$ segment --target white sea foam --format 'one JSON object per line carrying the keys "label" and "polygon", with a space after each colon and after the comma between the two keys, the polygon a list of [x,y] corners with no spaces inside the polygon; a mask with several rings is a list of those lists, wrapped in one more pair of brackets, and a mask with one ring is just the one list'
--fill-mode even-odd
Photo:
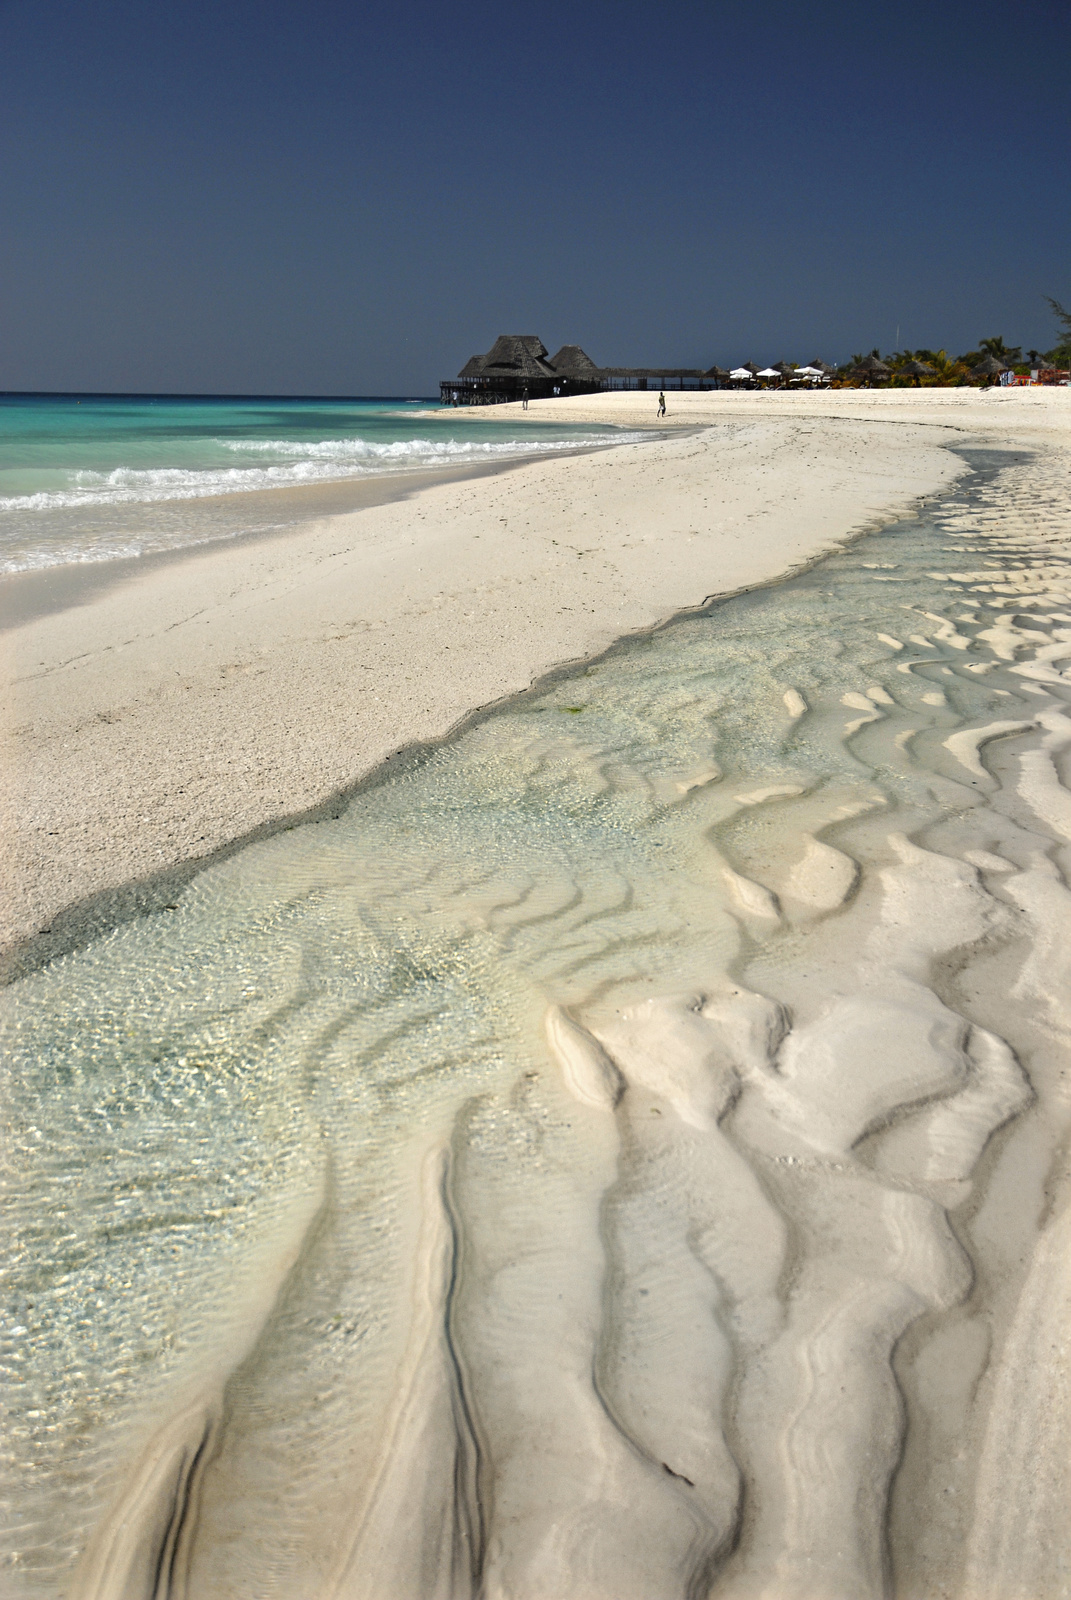
{"label": "white sea foam", "polygon": [[[295,487],[394,471],[510,459],[588,449],[608,443],[605,434],[569,438],[474,441],[421,438],[378,443],[359,438],[305,442],[290,440],[242,441],[216,440],[218,447],[240,454],[275,457],[278,464],[192,469],[177,467],[143,468],[122,467],[108,472],[82,471],[70,473],[67,488],[0,498],[0,513],[54,511],[104,505],[146,504]],[[643,436],[620,434],[612,442],[630,442]]]}

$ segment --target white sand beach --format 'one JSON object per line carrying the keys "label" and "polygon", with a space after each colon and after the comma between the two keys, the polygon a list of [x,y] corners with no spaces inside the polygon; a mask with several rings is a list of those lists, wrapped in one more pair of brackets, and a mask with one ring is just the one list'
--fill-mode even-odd
{"label": "white sand beach", "polygon": [[[532,463],[489,478],[430,488],[407,500],[321,520],[278,538],[221,547],[149,570],[79,604],[3,635],[6,900],[0,938],[7,949],[52,927],[69,907],[175,864],[206,856],[251,831],[318,806],[406,744],[441,737],[466,714],[520,689],[561,663],[582,659],[712,596],[773,580],[951,481],[960,466],[947,445],[1066,439],[1071,409],[1066,392],[945,391],[798,395],[669,394],[668,427],[704,430],[575,458]],[[528,416],[646,425],[654,423],[655,395],[622,394],[533,404]],[[79,920],[75,911],[54,938],[61,949]]]}
{"label": "white sand beach", "polygon": [[[272,537],[167,561],[7,633],[7,946],[35,969],[5,990],[18,1251],[33,1287],[22,1304],[11,1583],[19,1600],[792,1600],[1064,1600],[1071,1592],[1067,1517],[1071,899],[1071,393],[904,392],[797,395],[670,395],[664,436],[448,484]],[[580,668],[339,807],[330,802],[387,759],[572,661]],[[656,395],[533,404],[528,414],[650,425]],[[645,637],[710,597],[769,586]],[[320,807],[335,820],[286,832],[278,825]]]}

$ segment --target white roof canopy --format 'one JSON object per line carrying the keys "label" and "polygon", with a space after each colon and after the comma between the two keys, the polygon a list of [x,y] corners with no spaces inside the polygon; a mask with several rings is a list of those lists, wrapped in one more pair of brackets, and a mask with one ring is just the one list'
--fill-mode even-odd
{"label": "white roof canopy", "polygon": [[743,367],[738,367],[730,372],[730,379],[750,379],[753,375],[749,368]]}
{"label": "white roof canopy", "polygon": [[777,369],[769,367],[759,371],[756,375],[759,377],[768,377],[779,378],[784,375]]}
{"label": "white roof canopy", "polygon": [[822,369],[808,365],[796,368],[792,376],[801,377],[820,377],[824,375]]}

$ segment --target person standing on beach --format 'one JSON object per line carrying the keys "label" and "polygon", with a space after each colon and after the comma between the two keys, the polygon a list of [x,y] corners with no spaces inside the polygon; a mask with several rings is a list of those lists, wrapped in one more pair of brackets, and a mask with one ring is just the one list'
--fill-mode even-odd
{"label": "person standing on beach", "polygon": [[659,395],[658,410],[657,414],[658,418],[664,417],[666,413],[666,404],[664,391],[660,391]]}
{"label": "person standing on beach", "polygon": [[526,385],[523,390],[522,401],[522,409],[527,412],[529,399],[529,390]]}

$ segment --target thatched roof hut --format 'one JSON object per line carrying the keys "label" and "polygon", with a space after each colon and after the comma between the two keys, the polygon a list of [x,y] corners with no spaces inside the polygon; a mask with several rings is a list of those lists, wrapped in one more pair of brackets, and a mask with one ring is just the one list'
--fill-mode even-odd
{"label": "thatched roof hut", "polygon": [[536,336],[499,336],[490,350],[485,355],[473,355],[458,374],[458,378],[492,378],[501,377],[519,380],[553,379],[554,373],[546,359],[548,351]]}
{"label": "thatched roof hut", "polygon": [[868,355],[852,369],[853,372],[867,375],[872,378],[889,376],[891,368],[874,355]]}
{"label": "thatched roof hut", "polygon": [[891,370],[889,366],[874,355],[869,355],[850,369],[850,374],[852,378],[860,380],[868,387],[876,381],[883,381],[889,377]]}
{"label": "thatched roof hut", "polygon": [[935,375],[935,368],[924,362],[913,359],[899,367],[899,372],[903,375],[918,378]]}
{"label": "thatched roof hut", "polygon": [[990,353],[984,359],[972,368],[973,375],[985,379],[988,385],[995,384],[999,375],[1011,369]]}
{"label": "thatched roof hut", "polygon": [[523,380],[553,379],[555,373],[547,359],[547,349],[536,336],[499,336],[492,347],[482,359],[481,376],[500,376]]}
{"label": "thatched roof hut", "polygon": [[549,364],[557,374],[587,382],[597,383],[601,375],[601,371],[581,347],[574,344],[567,344],[562,346],[554,356],[549,358]]}
{"label": "thatched roof hut", "polygon": [[536,336],[528,335],[500,335],[486,355],[473,355],[454,380],[446,380],[439,385],[443,403],[488,404],[531,397],[536,398],[551,394],[563,379],[548,362],[546,348]]}

